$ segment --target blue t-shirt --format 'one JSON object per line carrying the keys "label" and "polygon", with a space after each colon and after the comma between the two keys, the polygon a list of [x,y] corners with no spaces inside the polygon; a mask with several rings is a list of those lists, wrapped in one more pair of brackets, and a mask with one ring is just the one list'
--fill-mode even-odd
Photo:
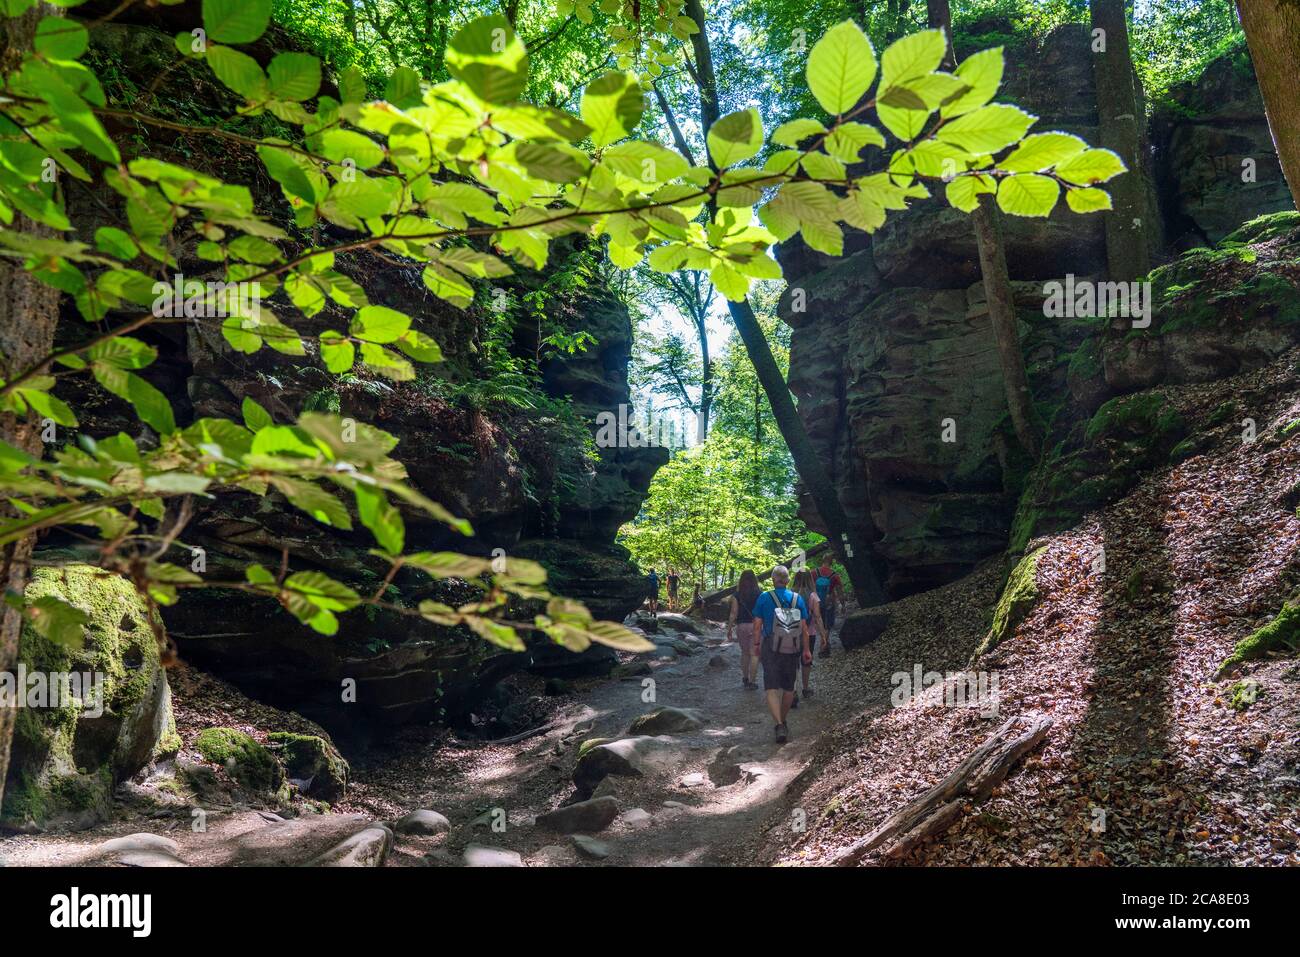
{"label": "blue t-shirt", "polygon": [[[758,599],[753,609],[753,616],[762,620],[763,624],[763,635],[770,638],[773,628],[776,608],[776,604],[771,591],[765,591]],[[781,590],[780,597],[782,605],[794,607],[801,611],[801,620],[806,623],[809,616],[809,612],[802,596],[787,588]]]}

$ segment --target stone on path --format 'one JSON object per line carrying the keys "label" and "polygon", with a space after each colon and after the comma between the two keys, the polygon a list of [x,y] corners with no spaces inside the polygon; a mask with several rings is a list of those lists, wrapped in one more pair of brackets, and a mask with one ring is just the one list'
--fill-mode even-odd
{"label": "stone on path", "polygon": [[662,707],[638,717],[631,722],[628,730],[629,734],[654,735],[699,731],[704,725],[700,712],[694,709],[682,709],[671,707]]}
{"label": "stone on path", "polygon": [[605,777],[609,775],[639,777],[650,771],[668,769],[686,760],[691,749],[688,744],[665,735],[653,736],[640,735],[600,744],[582,751],[573,773],[573,781],[580,795],[587,798]]}
{"label": "stone on path", "polygon": [[127,851],[119,854],[116,859],[120,865],[134,867],[185,867],[189,866],[174,855],[161,851]]}
{"label": "stone on path", "polygon": [[562,845],[547,845],[534,852],[527,861],[530,866],[546,866],[550,867],[565,866],[573,864],[575,860],[574,848]]}
{"label": "stone on path", "polygon": [[627,826],[634,829],[640,829],[649,826],[652,822],[652,817],[648,812],[641,808],[632,808],[623,813],[620,818],[621,822]]}
{"label": "stone on path", "polygon": [[562,834],[587,833],[599,831],[605,828],[618,816],[619,806],[618,801],[613,797],[598,797],[561,807],[537,817],[536,822],[539,827]]}
{"label": "stone on path", "polygon": [[422,836],[433,836],[450,830],[450,823],[444,815],[428,809],[418,809],[410,812],[395,822],[393,827],[396,832],[403,834]]}
{"label": "stone on path", "polygon": [[608,858],[610,853],[609,845],[604,842],[585,835],[573,835],[570,839],[574,846],[581,855],[588,858],[598,860]]}
{"label": "stone on path", "polygon": [[484,845],[471,844],[466,846],[463,858],[466,866],[473,867],[524,867],[520,854],[516,852]]}
{"label": "stone on path", "polygon": [[660,628],[666,627],[675,631],[688,633],[694,635],[699,635],[699,625],[694,619],[682,614],[670,612],[661,612],[658,616],[657,623]]}
{"label": "stone on path", "polygon": [[392,833],[386,826],[374,825],[355,834],[311,861],[309,866],[324,867],[378,867],[383,865],[392,841]]}
{"label": "stone on path", "polygon": [[129,852],[144,852],[165,853],[175,857],[179,852],[180,848],[176,841],[162,836],[149,833],[136,833],[122,837],[111,839],[101,844],[99,850],[104,853]]}

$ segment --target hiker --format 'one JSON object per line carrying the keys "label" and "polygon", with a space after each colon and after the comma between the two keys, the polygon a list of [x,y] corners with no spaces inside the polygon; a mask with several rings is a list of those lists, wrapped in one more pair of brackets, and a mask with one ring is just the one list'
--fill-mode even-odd
{"label": "hiker", "polygon": [[677,611],[677,603],[679,576],[673,567],[669,567],[666,578],[667,588],[668,606],[670,611]]}
{"label": "hiker", "polygon": [[776,566],[771,573],[773,589],[760,595],[753,608],[753,648],[761,657],[768,708],[775,721],[775,741],[784,744],[788,739],[787,716],[793,703],[795,682],[801,660],[806,663],[811,661],[808,625],[808,608],[803,598],[788,588],[789,572],[785,566]]}
{"label": "hiker", "polygon": [[755,679],[757,675],[758,657],[755,653],[752,638],[754,616],[753,610],[761,591],[754,571],[748,569],[742,572],[734,594],[728,598],[729,608],[726,637],[729,641],[734,639],[739,642],[741,653],[742,687],[747,690],[757,689],[758,685]]}
{"label": "hiker", "polygon": [[[808,616],[811,624],[809,630],[812,634],[811,644],[815,644],[817,636],[821,636],[823,648],[828,644],[827,629],[824,623],[822,603],[814,583],[813,573],[806,568],[795,573],[791,588],[805,601],[809,611]],[[805,700],[813,699],[814,691],[810,685],[812,659],[810,655],[802,664],[802,694]],[[791,708],[797,708],[800,695],[796,694]]]}
{"label": "hiker", "polygon": [[649,610],[651,615],[657,617],[658,605],[659,580],[655,570],[651,568],[647,576],[647,581],[649,596]]}
{"label": "hiker", "polygon": [[844,608],[845,602],[842,580],[831,565],[828,559],[818,568],[815,584],[822,611],[822,618],[824,626],[823,639],[819,656],[823,658],[831,657],[830,634],[837,617],[836,613],[837,605]]}

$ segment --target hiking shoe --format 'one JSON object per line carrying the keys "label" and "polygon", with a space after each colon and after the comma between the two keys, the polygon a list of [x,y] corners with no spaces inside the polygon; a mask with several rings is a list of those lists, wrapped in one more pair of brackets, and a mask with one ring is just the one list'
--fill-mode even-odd
{"label": "hiking shoe", "polygon": [[776,743],[781,744],[786,743],[788,739],[788,730],[785,723],[775,725],[775,739]]}

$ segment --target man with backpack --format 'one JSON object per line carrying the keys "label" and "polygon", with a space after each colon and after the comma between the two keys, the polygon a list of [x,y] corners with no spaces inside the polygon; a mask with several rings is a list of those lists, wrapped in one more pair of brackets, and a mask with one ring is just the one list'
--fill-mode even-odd
{"label": "man with backpack", "polygon": [[831,656],[830,635],[836,619],[837,605],[842,607],[845,602],[842,582],[840,576],[834,570],[829,561],[824,561],[817,571],[815,585],[820,603],[825,630],[824,640],[819,656],[826,659]]}
{"label": "man with backpack", "polygon": [[649,608],[650,614],[657,617],[658,609],[659,579],[654,569],[651,568],[647,576],[647,584]]}
{"label": "man with backpack", "polygon": [[776,566],[771,573],[773,589],[760,595],[753,608],[753,645],[762,662],[767,703],[775,723],[775,741],[784,744],[788,739],[787,717],[794,699],[795,684],[801,662],[810,663],[812,659],[808,626],[809,611],[803,598],[788,588],[789,572],[785,566]]}

